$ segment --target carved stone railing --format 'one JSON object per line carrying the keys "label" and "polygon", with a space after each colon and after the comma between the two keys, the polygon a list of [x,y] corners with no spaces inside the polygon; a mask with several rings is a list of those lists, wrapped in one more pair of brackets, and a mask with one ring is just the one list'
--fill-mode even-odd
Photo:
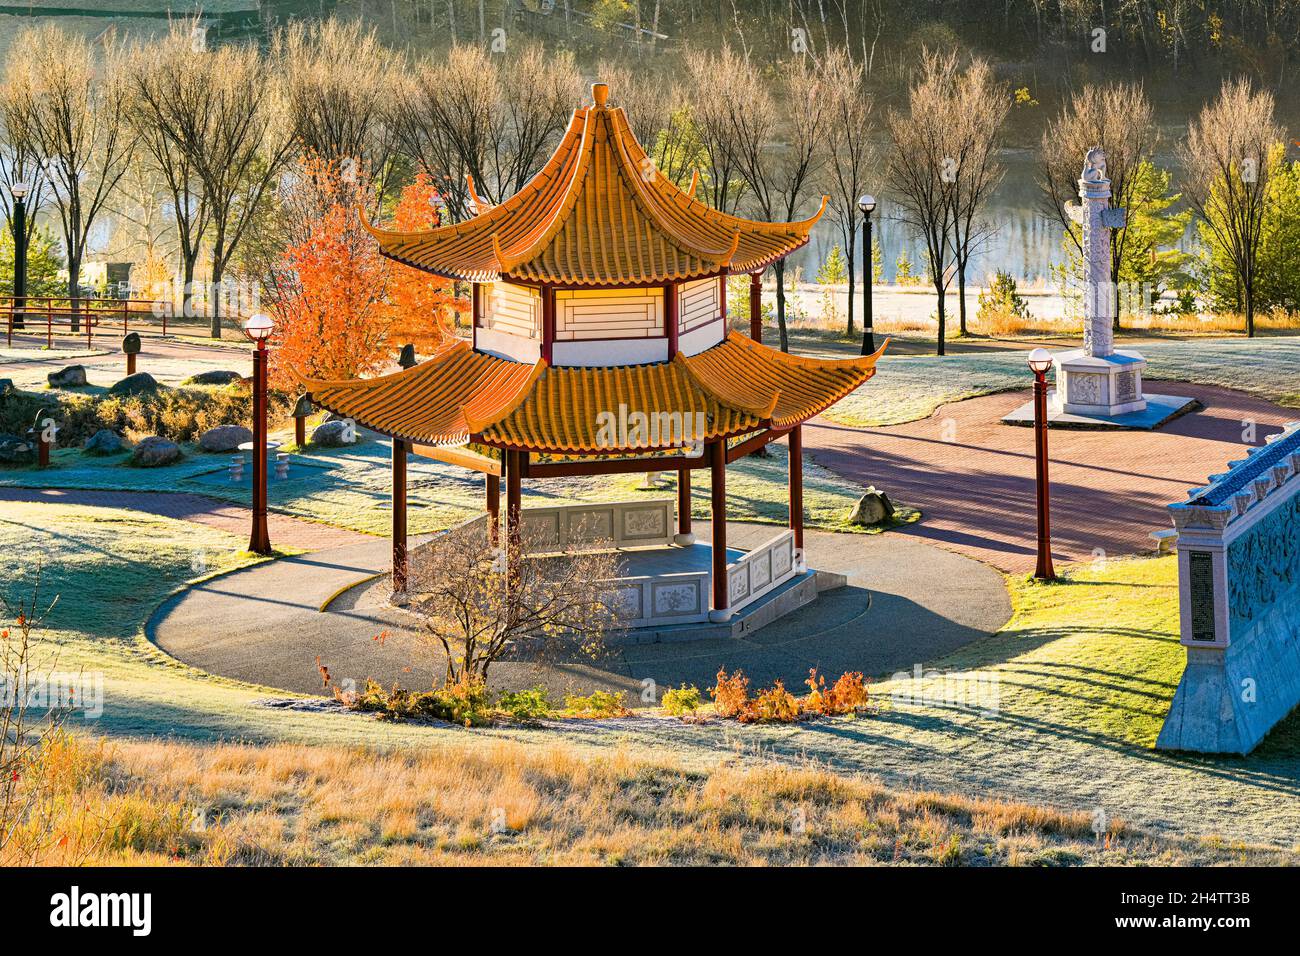
{"label": "carved stone railing", "polygon": [[664,626],[705,622],[709,619],[710,573],[705,571],[643,576],[628,576],[609,582],[620,606],[619,620],[624,627],[637,628],[658,625]]}
{"label": "carved stone railing", "polygon": [[607,503],[585,503],[524,508],[522,514],[523,536],[530,550],[562,551],[594,546],[610,546],[621,549],[635,547],[672,545],[674,537],[676,516],[676,500],[666,498]]}
{"label": "carved stone railing", "polygon": [[786,530],[752,550],[727,567],[727,584],[729,599],[729,612],[734,613],[753,601],[760,598],[801,572],[801,558],[795,546],[794,531]]}
{"label": "carved stone railing", "polygon": [[1156,747],[1205,752],[1245,753],[1254,748],[1268,731],[1300,702],[1300,423],[1290,423],[1283,432],[1220,475],[1211,476],[1211,485],[1191,490],[1187,501],[1168,506],[1178,535],[1181,643],[1187,648],[1187,663]]}

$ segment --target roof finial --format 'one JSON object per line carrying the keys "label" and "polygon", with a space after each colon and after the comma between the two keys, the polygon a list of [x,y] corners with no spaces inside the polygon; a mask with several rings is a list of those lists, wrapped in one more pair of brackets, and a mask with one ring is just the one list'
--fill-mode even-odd
{"label": "roof finial", "polygon": [[598,82],[592,84],[591,88],[594,105],[597,109],[605,109],[608,99],[609,91],[608,84]]}

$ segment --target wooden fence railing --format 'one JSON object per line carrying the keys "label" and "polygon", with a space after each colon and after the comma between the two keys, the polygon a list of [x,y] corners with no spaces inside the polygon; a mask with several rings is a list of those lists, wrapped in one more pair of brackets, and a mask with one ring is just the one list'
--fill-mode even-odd
{"label": "wooden fence railing", "polygon": [[172,303],[148,299],[81,298],[74,302],[65,297],[26,297],[0,296],[0,320],[5,324],[7,343],[11,347],[14,333],[37,334],[44,333],[48,347],[52,347],[55,335],[85,337],[88,347],[93,347],[94,335],[120,331],[123,336],[130,332],[133,323],[138,328],[161,324],[161,334],[166,336],[169,320],[175,322]]}

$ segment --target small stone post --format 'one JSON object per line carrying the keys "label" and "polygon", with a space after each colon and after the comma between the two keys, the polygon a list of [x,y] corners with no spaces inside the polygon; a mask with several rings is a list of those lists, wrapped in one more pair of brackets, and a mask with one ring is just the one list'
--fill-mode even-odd
{"label": "small stone post", "polygon": [[295,430],[295,444],[298,449],[304,448],[306,443],[305,432],[305,419],[315,412],[312,404],[310,394],[303,394],[296,401],[292,414]]}
{"label": "small stone post", "polygon": [[122,343],[122,351],[126,357],[126,373],[129,377],[137,372],[137,356],[141,350],[141,340],[138,333],[132,332],[124,336]]}

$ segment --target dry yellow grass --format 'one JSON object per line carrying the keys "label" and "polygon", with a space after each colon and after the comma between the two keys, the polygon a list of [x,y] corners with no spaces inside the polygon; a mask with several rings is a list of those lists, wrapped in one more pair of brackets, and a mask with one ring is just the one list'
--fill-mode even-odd
{"label": "dry yellow grass", "polygon": [[45,781],[54,783],[44,828],[35,824],[0,853],[0,864],[418,865],[533,864],[907,864],[984,865],[1296,863],[1294,854],[1200,841],[1169,840],[1143,835],[1114,820],[1099,838],[1090,816],[1016,803],[922,792],[901,792],[818,768],[725,763],[704,773],[620,753],[592,758],[563,745],[532,747],[507,742],[395,752],[299,745],[214,745],[124,741],[106,744],[64,737],[45,763]]}

